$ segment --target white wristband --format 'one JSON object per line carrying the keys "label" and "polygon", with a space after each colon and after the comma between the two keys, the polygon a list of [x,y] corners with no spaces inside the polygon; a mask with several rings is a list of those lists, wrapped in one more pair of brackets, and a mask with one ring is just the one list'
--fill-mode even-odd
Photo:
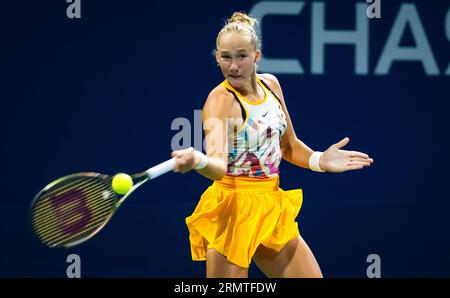
{"label": "white wristband", "polygon": [[309,162],[309,166],[311,170],[319,172],[326,172],[320,168],[320,163],[319,165],[320,158],[323,153],[324,152],[316,151],[310,157]]}
{"label": "white wristband", "polygon": [[195,168],[196,169],[202,169],[206,167],[208,163],[208,157],[206,155],[199,151],[195,150],[194,152],[196,156],[200,158],[200,162],[199,163]]}

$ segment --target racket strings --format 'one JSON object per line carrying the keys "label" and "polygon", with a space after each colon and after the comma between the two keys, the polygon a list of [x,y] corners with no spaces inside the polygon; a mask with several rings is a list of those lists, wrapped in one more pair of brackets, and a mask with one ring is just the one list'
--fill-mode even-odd
{"label": "racket strings", "polygon": [[[88,234],[100,224],[107,219],[112,208],[112,205],[107,202],[100,205],[91,204],[90,209],[80,212],[80,208],[74,207],[74,209],[67,212],[55,216],[55,214],[48,216],[51,219],[42,222],[36,221],[36,228],[42,240],[52,246],[63,246],[69,243],[68,242],[77,240],[79,237],[83,237]],[[88,201],[93,201],[88,198]]]}
{"label": "racket strings", "polygon": [[[48,217],[43,217],[39,215],[43,214],[48,214],[49,212],[53,212],[55,207],[53,203],[51,203],[52,198],[58,197],[59,195],[65,193],[58,190],[53,191],[47,195],[42,197],[40,201],[36,203],[35,211],[35,215],[34,222],[38,223],[47,219],[52,219]],[[74,213],[79,214],[77,207],[81,202],[74,198],[67,203],[63,205],[58,206],[59,213],[65,213],[65,216],[68,217]],[[100,185],[96,184],[95,186],[87,188],[83,191],[83,195],[92,196],[97,196],[101,193],[102,196],[106,197],[105,195],[107,192],[109,197],[109,191],[104,189],[104,185],[100,184]],[[107,204],[109,203],[106,198],[103,203]],[[73,187],[72,189],[67,191],[73,191]]]}
{"label": "racket strings", "polygon": [[117,201],[117,197],[111,187],[111,179],[91,176],[78,176],[65,179],[59,181],[48,189],[42,192],[40,196],[36,201],[32,209],[32,224],[39,238],[45,243],[50,246],[69,246],[73,243],[81,240],[92,235],[102,227],[110,217]]}
{"label": "racket strings", "polygon": [[[46,213],[54,209],[56,205],[52,201],[52,199],[59,196],[65,192],[57,191],[48,195],[44,197],[37,203],[35,208],[36,210],[35,215],[37,216],[42,213]],[[69,202],[63,205],[58,206],[59,212],[64,212],[69,215],[70,210],[76,211],[76,205],[79,205],[80,203],[73,195],[71,199],[69,196],[68,200]],[[104,187],[101,185],[96,185],[87,189],[83,190],[83,193],[87,195],[98,195],[98,191],[104,191]],[[73,190],[67,190],[72,191]]]}
{"label": "racket strings", "polygon": [[[83,191],[88,192],[93,187],[99,186],[98,185],[95,178],[91,177],[79,177],[68,180],[70,179],[60,181],[47,190],[40,196],[40,200],[35,203],[36,208],[41,204],[48,204],[47,198],[76,189],[83,189]],[[44,207],[39,207],[40,211],[46,211]],[[50,206],[46,208],[51,208]]]}
{"label": "racket strings", "polygon": [[[55,231],[57,223],[53,217],[49,216],[47,220],[34,222],[35,225],[43,228],[38,229],[39,234],[41,237],[51,239],[51,234]],[[71,212],[67,214],[63,220],[64,224],[67,227],[64,229],[65,233],[70,233],[79,228],[79,225],[75,224],[83,218],[83,214],[76,210],[71,210]],[[111,204],[108,202],[104,202],[106,203],[102,205],[90,210],[90,212],[96,213],[99,220],[103,220],[109,213],[111,209]],[[88,228],[92,224],[87,224],[84,228]]]}
{"label": "racket strings", "polygon": [[[99,213],[103,211],[103,210],[107,212],[111,209],[111,202],[108,200],[103,200],[103,202],[99,202],[98,204],[91,207],[87,212],[79,209],[83,209],[83,206],[79,206],[79,204],[71,204],[68,206],[56,207],[60,209],[56,211],[59,213],[56,217],[52,215],[55,210],[51,208],[47,208],[44,212],[39,210],[39,208],[34,209],[36,210],[35,215],[32,223],[38,227],[43,227],[40,229],[38,229],[40,233],[44,238],[47,232],[51,232],[55,227],[55,220],[57,219],[63,222],[67,226],[77,227],[72,224],[87,214],[89,215],[92,213]],[[90,193],[86,196],[93,196],[98,195],[98,193]]]}
{"label": "racket strings", "polygon": [[52,245],[50,246],[70,246],[73,242],[77,242],[89,236],[94,234],[94,232],[100,229],[107,218],[108,220],[112,213],[108,212],[103,217],[99,217],[98,220],[91,223],[84,227],[82,231],[74,234],[69,234],[65,237],[58,236],[48,237],[46,242]]}

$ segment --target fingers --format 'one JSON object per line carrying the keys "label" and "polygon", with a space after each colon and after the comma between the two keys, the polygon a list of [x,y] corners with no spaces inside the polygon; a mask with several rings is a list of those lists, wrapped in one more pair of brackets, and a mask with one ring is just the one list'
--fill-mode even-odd
{"label": "fingers", "polygon": [[361,161],[357,161],[359,162],[351,162],[347,164],[347,167],[354,167],[352,166],[359,167],[370,166],[371,164],[371,162],[365,161],[367,162]]}
{"label": "fingers", "polygon": [[350,156],[350,157],[354,158],[352,157],[357,157],[366,158],[366,159],[370,157],[366,154],[361,152],[355,151],[348,151],[348,152]]}
{"label": "fingers", "polygon": [[357,170],[362,169],[369,166],[373,163],[373,159],[368,157],[366,154],[358,152],[354,152],[352,153],[358,153],[356,157],[355,154],[349,158],[349,162],[346,166],[346,170]]}
{"label": "fingers", "polygon": [[363,169],[363,166],[361,165],[348,165],[346,168],[346,170],[356,170]]}
{"label": "fingers", "polygon": [[193,169],[194,161],[195,157],[194,154],[194,150],[191,146],[190,148],[179,150],[174,151],[170,154],[175,158],[175,164],[173,168],[173,172],[185,173]]}
{"label": "fingers", "polygon": [[346,145],[347,143],[348,145],[349,139],[350,138],[346,137],[345,138],[338,142],[339,143],[334,144],[335,149],[336,148],[340,148]]}
{"label": "fingers", "polygon": [[355,151],[346,151],[351,162],[352,161],[356,161],[369,162],[370,164],[374,162],[374,159],[369,157],[367,154],[361,152]]}
{"label": "fingers", "polygon": [[351,162],[356,162],[371,163],[369,164],[373,163],[373,159],[372,158],[368,158],[354,157],[350,157],[349,160]]}

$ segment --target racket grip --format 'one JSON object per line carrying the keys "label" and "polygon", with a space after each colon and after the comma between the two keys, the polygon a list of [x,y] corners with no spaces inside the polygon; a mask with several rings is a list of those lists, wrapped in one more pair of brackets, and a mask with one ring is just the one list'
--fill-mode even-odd
{"label": "racket grip", "polygon": [[173,159],[168,160],[149,169],[146,172],[149,179],[153,179],[172,170],[175,164],[175,158],[171,158]]}

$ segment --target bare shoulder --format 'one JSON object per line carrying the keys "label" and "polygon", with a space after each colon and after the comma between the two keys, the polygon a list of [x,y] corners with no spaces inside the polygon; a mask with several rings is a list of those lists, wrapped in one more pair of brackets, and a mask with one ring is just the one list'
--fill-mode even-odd
{"label": "bare shoulder", "polygon": [[264,81],[268,86],[271,89],[279,96],[281,95],[282,97],[282,93],[281,86],[278,80],[275,75],[269,73],[266,73],[262,74],[258,74],[258,77]]}
{"label": "bare shoulder", "polygon": [[203,110],[210,115],[225,116],[229,114],[232,109],[235,102],[233,95],[222,85],[219,85],[213,89],[209,94],[204,106]]}
{"label": "bare shoulder", "polygon": [[275,75],[268,73],[261,73],[263,74],[258,74],[258,76],[262,79],[266,81],[269,81],[273,83],[279,84],[278,80]]}

